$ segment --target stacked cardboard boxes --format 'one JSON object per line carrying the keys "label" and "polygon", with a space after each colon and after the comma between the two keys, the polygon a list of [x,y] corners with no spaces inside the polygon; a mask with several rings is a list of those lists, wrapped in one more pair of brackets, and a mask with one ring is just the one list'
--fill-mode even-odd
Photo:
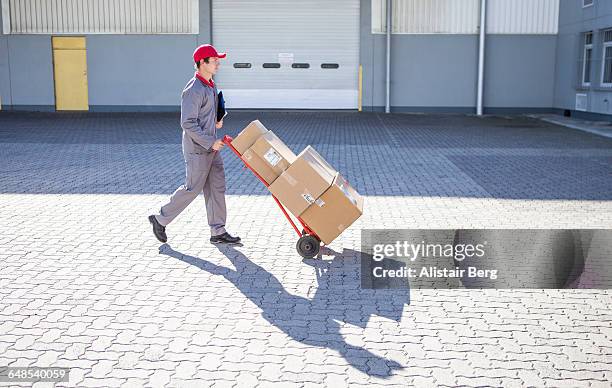
{"label": "stacked cardboard boxes", "polygon": [[361,216],[363,212],[363,199],[348,183],[339,173],[337,173],[331,186],[310,206],[300,215],[301,219],[318,235],[325,244],[329,244],[347,228]]}
{"label": "stacked cardboard boxes", "polygon": [[255,120],[242,130],[240,134],[232,141],[232,145],[249,165],[265,180],[268,185],[272,183],[297,157],[273,132],[268,130],[259,120]]}
{"label": "stacked cardboard boxes", "polygon": [[258,120],[253,120],[248,126],[244,128],[238,136],[234,138],[231,144],[239,153],[241,155],[243,155],[245,151],[251,147],[260,136],[268,132],[268,129]]}
{"label": "stacked cardboard boxes", "polygon": [[287,169],[295,160],[296,156],[272,131],[268,131],[257,139],[250,148],[246,150],[242,156],[261,177],[266,181],[268,185],[272,184],[281,173]]}
{"label": "stacked cardboard boxes", "polygon": [[329,165],[310,145],[297,156],[295,160],[269,187],[270,192],[275,195],[292,214],[299,216],[323,194],[331,185],[337,172],[331,165]]}
{"label": "stacked cardboard boxes", "polygon": [[268,130],[256,119],[248,125],[231,143],[244,159],[267,183],[270,191],[293,215],[302,219],[306,225],[314,231],[325,244],[329,244],[363,214],[363,199],[333,167],[312,147],[308,145],[297,157],[272,131]]}

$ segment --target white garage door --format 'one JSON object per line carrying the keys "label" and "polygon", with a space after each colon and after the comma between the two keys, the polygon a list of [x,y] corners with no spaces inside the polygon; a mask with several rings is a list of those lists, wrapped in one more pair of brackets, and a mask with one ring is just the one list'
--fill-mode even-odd
{"label": "white garage door", "polygon": [[213,44],[217,49],[228,53],[215,80],[223,92],[229,108],[277,108],[356,109],[358,102],[359,25],[359,0],[213,0],[212,7]]}

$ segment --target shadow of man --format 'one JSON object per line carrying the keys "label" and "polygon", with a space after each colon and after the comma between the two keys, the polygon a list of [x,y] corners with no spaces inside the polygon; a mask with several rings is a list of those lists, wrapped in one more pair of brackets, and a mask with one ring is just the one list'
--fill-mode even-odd
{"label": "shadow of man", "polygon": [[348,344],[341,334],[339,321],[351,323],[361,327],[365,327],[371,315],[375,314],[379,305],[383,306],[383,316],[394,317],[399,322],[403,308],[403,301],[400,308],[389,307],[389,296],[363,290],[364,298],[360,298],[362,293],[359,287],[359,279],[351,279],[352,289],[341,288],[335,290],[331,281],[336,268],[342,269],[342,265],[333,265],[347,257],[359,257],[358,252],[345,249],[342,254],[323,248],[335,254],[333,261],[315,260],[303,260],[308,264],[316,268],[319,285],[313,298],[309,299],[288,293],[275,276],[250,260],[233,246],[217,246],[220,252],[228,258],[236,270],[218,265],[200,258],[183,254],[173,249],[167,243],[160,246],[160,253],[170,256],[213,274],[222,276],[230,282],[252,302],[262,310],[262,315],[268,322],[281,330],[293,339],[307,345],[328,348],[336,351],[353,367],[368,375],[388,379],[394,372],[405,368],[397,362],[377,355],[361,347]]}

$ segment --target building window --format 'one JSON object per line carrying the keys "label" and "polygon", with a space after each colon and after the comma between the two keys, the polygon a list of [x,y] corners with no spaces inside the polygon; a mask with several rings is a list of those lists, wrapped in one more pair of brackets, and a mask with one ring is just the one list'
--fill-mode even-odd
{"label": "building window", "polygon": [[593,5],[594,1],[595,0],[583,0],[583,8],[588,7]]}
{"label": "building window", "polygon": [[[481,0],[392,0],[392,34],[478,34],[480,22],[480,8]],[[554,35],[558,34],[559,10],[559,0],[488,0],[487,5],[487,34],[523,34]],[[386,33],[386,0],[371,0],[371,33]]]}
{"label": "building window", "polygon": [[593,32],[586,32],[584,35],[584,46],[582,62],[582,86],[589,86],[591,81],[590,72],[591,68],[593,47],[592,45],[593,39]]}
{"label": "building window", "polygon": [[602,86],[612,87],[612,29],[603,31],[603,47],[602,54],[603,52],[602,69]]}
{"label": "building window", "polygon": [[56,35],[69,34],[199,34],[199,0],[104,0],[0,0],[2,5],[3,25],[3,33],[8,34],[51,34]]}

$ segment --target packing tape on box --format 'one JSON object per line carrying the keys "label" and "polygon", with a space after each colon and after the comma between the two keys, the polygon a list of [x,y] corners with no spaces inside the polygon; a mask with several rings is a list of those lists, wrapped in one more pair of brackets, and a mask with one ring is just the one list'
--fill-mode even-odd
{"label": "packing tape on box", "polygon": [[285,170],[282,175],[291,186],[296,186],[297,184],[297,180],[288,173],[287,170]]}
{"label": "packing tape on box", "polygon": [[348,190],[347,186],[344,183],[339,186],[341,190],[351,203],[356,206],[357,205],[357,201],[356,200],[351,194]]}
{"label": "packing tape on box", "polygon": [[321,199],[320,198],[315,201],[315,202],[319,207],[323,207],[325,204],[325,202]]}

